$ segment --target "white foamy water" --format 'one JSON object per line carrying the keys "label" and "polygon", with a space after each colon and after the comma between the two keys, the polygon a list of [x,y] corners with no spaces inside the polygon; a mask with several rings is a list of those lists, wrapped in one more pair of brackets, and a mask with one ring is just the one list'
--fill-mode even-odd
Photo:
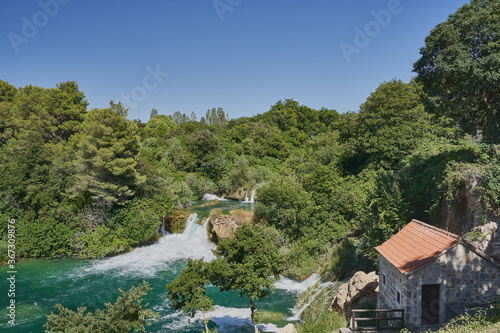
{"label": "white foamy water", "polygon": [[209,200],[211,201],[216,200],[223,201],[227,201],[229,200],[223,197],[220,197],[216,195],[208,193],[207,193],[203,196],[202,200]]}
{"label": "white foamy water", "polygon": [[255,188],[251,191],[250,198],[247,191],[247,194],[246,192],[245,201],[244,199],[243,203],[255,203],[255,196],[256,188]]}
{"label": "white foamy water", "polygon": [[[217,326],[218,332],[233,332],[235,327],[249,326],[253,327],[253,323],[251,321],[251,312],[249,308],[230,308],[216,305],[214,311],[208,313],[207,315]],[[259,329],[264,332],[279,332],[280,328],[273,324],[267,324],[263,323],[258,325]]]}
{"label": "white foamy water", "polygon": [[286,319],[289,321],[301,321],[300,316],[312,303],[325,287],[334,286],[336,282],[327,282],[319,285],[316,291],[313,295],[309,297],[308,301],[302,307],[298,309],[294,307],[292,311],[293,312],[293,316]]}
{"label": "white foamy water", "polygon": [[214,258],[212,251],[215,247],[208,239],[206,228],[207,219],[202,226],[197,223],[198,217],[196,213],[192,213],[189,217],[186,223],[186,228],[182,234],[169,234],[164,236],[155,244],[138,248],[129,253],[124,254],[106,259],[96,261],[91,267],[86,268],[87,272],[92,273],[113,270],[118,274],[128,275],[133,274],[147,276],[154,276],[157,271],[163,269],[168,269],[168,264],[174,261],[191,258],[196,259],[204,258],[207,262]]}
{"label": "white foamy water", "polygon": [[[210,312],[206,313],[206,318],[214,322],[217,326],[217,331],[220,333],[228,333],[233,332],[239,328],[247,326],[249,327],[253,327],[253,323],[251,321],[251,313],[249,308],[237,308],[215,305],[214,310]],[[203,325],[203,318],[201,312],[197,312],[194,317],[183,315],[179,310],[178,312],[161,317],[160,320],[169,322],[168,329],[178,332],[192,328],[194,324],[199,325]],[[258,325],[260,331],[265,332],[279,332],[280,328],[276,325],[271,323],[262,323]]]}
{"label": "white foamy water", "polygon": [[285,291],[300,293],[306,290],[310,287],[315,285],[320,279],[318,274],[314,273],[309,277],[301,282],[299,281],[281,277],[280,281],[276,281],[274,285],[276,289],[287,290]]}

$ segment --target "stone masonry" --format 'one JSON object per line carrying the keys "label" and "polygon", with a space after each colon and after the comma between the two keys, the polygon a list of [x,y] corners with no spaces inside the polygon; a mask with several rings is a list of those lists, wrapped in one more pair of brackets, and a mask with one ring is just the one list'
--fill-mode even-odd
{"label": "stone masonry", "polygon": [[[500,267],[488,258],[484,257],[469,244],[461,242],[443,252],[427,264],[420,268],[402,274],[398,269],[382,256],[380,256],[380,281],[378,303],[378,308],[405,309],[405,317],[406,327],[421,327],[421,309],[422,285],[436,284],[440,286],[439,298],[440,320],[441,325],[447,316],[447,307],[451,306],[463,309],[491,304],[497,301],[500,295]],[[399,303],[396,297],[399,292]]]}

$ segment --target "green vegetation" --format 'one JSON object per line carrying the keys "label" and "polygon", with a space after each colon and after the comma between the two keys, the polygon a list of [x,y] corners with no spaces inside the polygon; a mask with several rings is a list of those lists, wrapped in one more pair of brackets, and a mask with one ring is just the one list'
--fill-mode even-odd
{"label": "green vegetation", "polygon": [[146,326],[151,325],[150,320],[158,318],[158,314],[152,310],[147,308],[148,304],[142,305],[142,297],[145,296],[150,289],[148,283],[144,282],[138,286],[133,286],[130,290],[125,292],[120,289],[120,295],[114,303],[106,303],[104,310],[97,309],[94,313],[86,312],[86,307],[79,307],[77,312],[71,310],[60,305],[55,305],[58,313],[47,315],[46,333],[106,332],[129,333],[132,329],[136,332],[146,332]]}
{"label": "green vegetation", "polygon": [[492,143],[500,143],[500,88],[498,84],[499,48],[500,37],[498,33],[500,29],[500,22],[498,18],[500,11],[500,5],[498,1],[471,0],[470,4],[466,4],[460,8],[444,22],[437,25],[426,38],[425,45],[420,51],[421,57],[414,65],[414,70],[418,75],[418,79],[423,85],[424,91],[428,94],[427,103],[428,109],[437,114],[452,117],[463,130],[471,134],[484,136],[485,142]]}
{"label": "green vegetation", "polygon": [[331,311],[328,309],[331,303],[331,298],[336,292],[338,288],[342,283],[341,282],[337,282],[332,285],[318,289],[318,284],[309,288],[306,292],[302,293],[297,302],[297,308],[302,308],[306,303],[312,299],[309,306],[300,314],[300,318],[304,321],[296,325],[297,330],[299,333],[332,332],[336,331],[340,328],[349,326],[344,315],[335,311]]}
{"label": "green vegetation", "polygon": [[254,324],[255,333],[259,332],[258,328],[259,318],[255,301],[265,298],[274,291],[274,283],[283,271],[284,262],[278,251],[278,236],[272,229],[266,229],[245,224],[236,230],[234,237],[221,240],[214,252],[217,258],[210,263],[211,282],[222,291],[230,291],[238,293],[240,297],[247,296],[250,302],[251,320]]}
{"label": "green vegetation", "polygon": [[212,299],[206,296],[205,287],[210,281],[208,271],[202,260],[193,260],[189,259],[187,266],[176,278],[172,283],[166,286],[167,290],[167,294],[173,305],[176,310],[181,310],[185,313],[189,313],[192,317],[199,311],[201,311],[203,315],[203,319],[205,327],[205,332],[209,333],[208,322],[205,314],[213,309],[212,303]]}
{"label": "green vegetation", "polygon": [[[482,333],[492,333],[497,332],[500,327],[500,302],[498,302],[489,308],[476,308],[454,318],[438,330],[432,332],[443,333],[467,333],[471,332]],[[411,333],[411,331],[407,329],[403,329],[400,333]],[[432,330],[427,330],[423,333],[430,333]]]}

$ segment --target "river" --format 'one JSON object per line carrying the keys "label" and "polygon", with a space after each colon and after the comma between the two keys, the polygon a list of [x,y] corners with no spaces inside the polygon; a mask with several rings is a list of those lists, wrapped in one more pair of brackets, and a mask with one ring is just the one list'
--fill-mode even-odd
{"label": "river", "polygon": [[[138,248],[131,252],[113,257],[95,260],[71,259],[39,260],[28,260],[16,264],[15,301],[15,327],[9,324],[8,310],[9,300],[7,293],[9,289],[8,270],[6,266],[0,267],[1,276],[0,291],[0,331],[26,333],[30,332],[35,333],[44,332],[43,325],[46,321],[46,315],[55,310],[53,305],[60,304],[73,310],[85,306],[91,311],[103,307],[104,302],[114,302],[119,295],[118,289],[127,290],[132,286],[147,280],[153,289],[144,299],[149,306],[160,314],[160,318],[147,328],[148,332],[199,332],[203,330],[203,324],[200,316],[193,318],[173,310],[166,295],[165,285],[173,281],[186,264],[188,258],[210,260],[214,257],[211,251],[215,246],[208,241],[206,226],[199,225],[212,209],[218,207],[226,212],[232,209],[253,209],[253,204],[234,201],[221,201],[217,205],[194,208],[182,234],[167,234],[154,244]],[[207,315],[211,318],[210,327],[217,326],[218,332],[252,332],[248,299],[229,292],[223,293],[213,286],[209,286],[206,293],[214,299],[215,310]],[[258,309],[272,312],[272,319],[265,320],[259,327],[263,332],[276,332],[287,323],[287,318],[293,317],[295,300],[302,291],[315,282],[314,277],[301,283],[284,278],[276,283],[276,292],[267,299],[257,303]],[[193,204],[200,205],[209,201],[200,201]]]}

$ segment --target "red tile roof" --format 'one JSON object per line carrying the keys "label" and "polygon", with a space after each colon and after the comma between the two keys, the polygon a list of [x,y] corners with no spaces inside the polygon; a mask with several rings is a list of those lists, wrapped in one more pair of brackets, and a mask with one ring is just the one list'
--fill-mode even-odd
{"label": "red tile roof", "polygon": [[395,235],[381,245],[375,248],[380,254],[403,273],[409,272],[426,264],[439,254],[460,241],[460,237],[456,235],[414,219]]}

